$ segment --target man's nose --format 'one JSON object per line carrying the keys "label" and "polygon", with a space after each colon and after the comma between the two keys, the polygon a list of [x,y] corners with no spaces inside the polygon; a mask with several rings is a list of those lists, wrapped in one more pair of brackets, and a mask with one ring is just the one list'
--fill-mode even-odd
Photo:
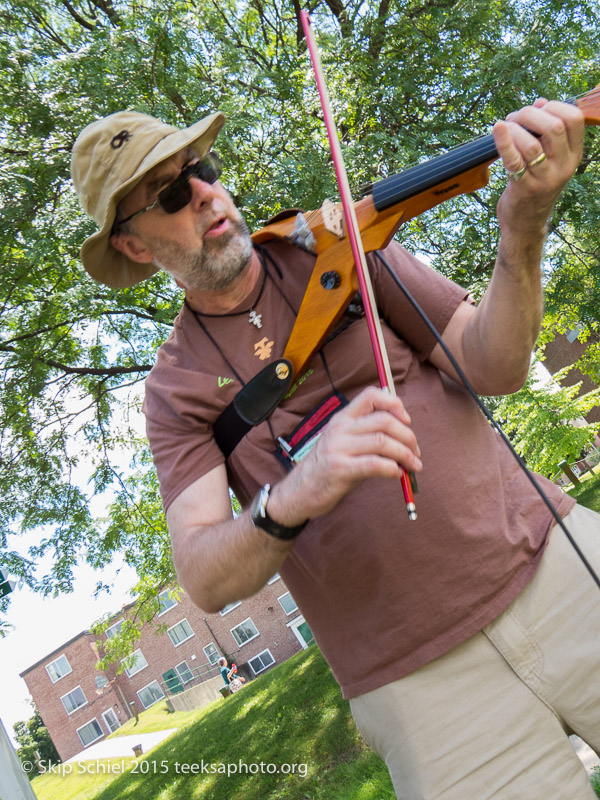
{"label": "man's nose", "polygon": [[216,182],[212,184],[194,175],[187,177],[192,191],[191,204],[194,209],[199,210],[206,204],[210,202],[214,199]]}

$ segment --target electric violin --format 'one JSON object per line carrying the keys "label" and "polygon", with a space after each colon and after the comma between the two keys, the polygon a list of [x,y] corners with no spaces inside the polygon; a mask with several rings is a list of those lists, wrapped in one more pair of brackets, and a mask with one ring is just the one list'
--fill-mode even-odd
{"label": "electric violin", "polygon": [[[382,388],[394,391],[364,254],[385,248],[403,223],[452,198],[481,189],[489,183],[489,167],[499,157],[492,134],[484,136],[370,185],[367,196],[348,207],[349,189],[318,57],[307,13],[300,12],[317,79],[344,209],[328,200],[320,209],[306,213],[293,208],[278,215],[251,236],[257,245],[275,239],[287,241],[315,253],[316,261],[293,328],[282,357],[264,368],[236,397],[217,422],[215,433],[224,452],[230,452],[247,429],[265,420],[284,397],[293,381],[333,330],[360,287]],[[600,125],[600,83],[595,89],[570,101],[583,111],[586,125]],[[402,482],[409,518],[416,518],[411,486],[407,475],[403,475]]]}
{"label": "electric violin", "polygon": [[[369,194],[354,205],[365,253],[385,248],[402,224],[449,199],[481,189],[489,183],[489,166],[499,157],[491,133],[375,183]],[[358,286],[349,240],[342,225],[331,223],[331,211],[327,204],[324,208],[306,213],[304,217],[314,239],[311,249],[318,257],[283,357],[291,362],[296,377],[333,328],[356,293]],[[251,236],[257,244],[274,239],[293,241],[299,209],[282,213]],[[586,125],[600,125],[600,83],[596,88],[571,101],[584,112]]]}

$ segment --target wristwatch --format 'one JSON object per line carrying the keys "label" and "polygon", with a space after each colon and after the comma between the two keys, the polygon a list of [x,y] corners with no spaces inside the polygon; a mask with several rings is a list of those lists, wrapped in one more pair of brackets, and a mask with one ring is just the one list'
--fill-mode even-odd
{"label": "wristwatch", "polygon": [[271,487],[268,483],[262,487],[253,500],[251,505],[250,512],[252,524],[274,537],[283,540],[290,540],[295,538],[304,528],[308,522],[308,520],[297,526],[291,527],[280,524],[270,518],[267,511],[267,504]]}

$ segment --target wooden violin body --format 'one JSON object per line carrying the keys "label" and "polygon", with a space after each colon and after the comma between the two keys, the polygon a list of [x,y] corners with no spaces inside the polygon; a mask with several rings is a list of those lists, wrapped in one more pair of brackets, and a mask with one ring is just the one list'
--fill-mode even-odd
{"label": "wooden violin body", "polygon": [[[491,135],[454,149],[442,155],[378,182],[372,186],[372,194],[354,204],[365,253],[386,247],[402,223],[407,221],[451,198],[480,189],[489,182],[489,165],[499,157]],[[296,377],[333,328],[356,293],[358,287],[350,244],[347,235],[340,239],[327,226],[319,209],[305,216],[316,243],[310,248],[318,257],[283,357],[290,361]],[[257,245],[273,239],[293,240],[297,214],[281,219],[282,215],[251,236]],[[600,125],[600,84],[597,88],[573,101],[584,112],[586,125]]]}

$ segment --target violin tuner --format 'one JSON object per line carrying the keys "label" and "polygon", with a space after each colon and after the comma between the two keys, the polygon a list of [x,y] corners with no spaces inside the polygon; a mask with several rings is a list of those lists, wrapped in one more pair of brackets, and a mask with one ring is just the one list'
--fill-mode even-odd
{"label": "violin tuner", "polygon": [[327,290],[331,290],[335,289],[339,287],[341,283],[341,278],[340,273],[334,270],[324,272],[321,276],[320,281],[323,288]]}

